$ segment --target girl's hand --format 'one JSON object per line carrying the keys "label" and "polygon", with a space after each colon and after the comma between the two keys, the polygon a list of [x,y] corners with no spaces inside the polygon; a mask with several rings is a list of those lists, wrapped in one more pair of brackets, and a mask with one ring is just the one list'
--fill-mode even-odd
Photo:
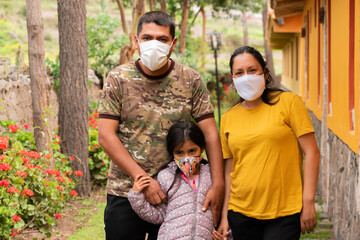
{"label": "girl's hand", "polygon": [[149,186],[150,182],[150,177],[148,176],[143,176],[141,173],[139,176],[138,174],[135,178],[133,186],[133,191],[138,192],[142,192],[145,188]]}
{"label": "girl's hand", "polygon": [[226,240],[227,239],[226,236],[225,236],[221,234],[215,230],[212,232],[212,234],[213,240]]}

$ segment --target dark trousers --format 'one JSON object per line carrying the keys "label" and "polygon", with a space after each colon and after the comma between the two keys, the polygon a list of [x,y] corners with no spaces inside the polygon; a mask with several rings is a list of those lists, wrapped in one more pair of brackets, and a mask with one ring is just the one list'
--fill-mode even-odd
{"label": "dark trousers", "polygon": [[147,222],[141,219],[133,210],[127,198],[107,194],[107,204],[105,210],[104,217],[106,240],[144,240],[147,232],[148,234],[148,240],[156,240],[158,232],[160,225],[155,225]]}
{"label": "dark trousers", "polygon": [[300,223],[300,213],[288,216],[267,220],[260,220],[253,218],[248,217],[244,215],[230,210],[228,213],[228,218],[230,227],[232,231],[233,239],[235,240],[239,239],[244,240],[298,240],[300,237],[301,228]]}

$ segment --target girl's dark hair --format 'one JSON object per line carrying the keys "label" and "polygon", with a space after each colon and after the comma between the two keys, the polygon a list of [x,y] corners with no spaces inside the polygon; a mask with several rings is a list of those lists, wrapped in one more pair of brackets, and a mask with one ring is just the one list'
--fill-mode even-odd
{"label": "girl's dark hair", "polygon": [[[273,79],[267,67],[266,66],[267,64],[260,52],[254,48],[249,46],[243,46],[235,50],[231,56],[229,65],[231,74],[232,74],[232,69],[235,57],[241,54],[247,53],[252,55],[258,62],[261,66],[263,70],[264,74],[269,73],[269,77],[266,80],[266,86],[264,91],[262,95],[261,96],[263,102],[269,105],[273,105],[277,103],[279,100],[275,101],[273,101],[277,96],[283,92],[285,91],[281,89],[274,87],[270,87]],[[244,102],[244,99],[240,97],[240,102]],[[274,94],[270,94],[274,92],[278,92]]]}
{"label": "girl's dark hair", "polygon": [[190,140],[192,141],[201,148],[204,149],[206,144],[204,135],[200,128],[199,128],[197,124],[188,120],[183,120],[176,123],[169,129],[166,140],[167,146],[167,150],[169,154],[172,158],[174,157],[173,152],[175,148],[178,144],[182,144],[186,142],[184,141]]}

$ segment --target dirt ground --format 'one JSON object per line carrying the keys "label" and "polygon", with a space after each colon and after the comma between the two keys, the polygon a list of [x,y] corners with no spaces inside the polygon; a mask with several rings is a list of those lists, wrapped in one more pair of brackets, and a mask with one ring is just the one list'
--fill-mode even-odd
{"label": "dirt ground", "polygon": [[[83,209],[85,207],[82,203],[85,199],[79,199],[68,202],[64,211],[60,213],[62,217],[61,219],[56,219],[57,224],[54,228],[58,231],[58,234],[54,233],[50,230],[52,233],[52,237],[48,238],[35,229],[27,229],[25,230],[14,238],[16,240],[28,240],[36,238],[38,240],[62,240],[66,239],[70,236],[79,228],[85,223],[83,222],[75,220],[77,215],[79,214],[79,210]],[[94,190],[90,198],[94,204],[106,201],[106,197],[105,190],[101,188]],[[95,206],[86,206],[86,209],[94,213],[99,210]]]}

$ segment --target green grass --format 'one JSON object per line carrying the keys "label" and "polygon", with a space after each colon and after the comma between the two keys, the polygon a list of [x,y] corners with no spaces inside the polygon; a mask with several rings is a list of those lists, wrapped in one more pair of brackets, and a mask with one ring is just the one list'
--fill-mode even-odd
{"label": "green grass", "polygon": [[[76,231],[73,235],[68,238],[68,240],[81,240],[85,239],[92,240],[101,240],[105,239],[103,219],[105,206],[106,206],[106,202],[102,203],[100,203],[96,204],[96,208],[99,209],[84,226]],[[84,208],[80,210],[80,215],[74,220],[79,221],[83,221],[87,218],[86,216],[92,212],[90,211],[85,208]],[[89,200],[88,200],[88,206],[95,204]],[[86,207],[86,203],[85,201],[85,205]]]}

